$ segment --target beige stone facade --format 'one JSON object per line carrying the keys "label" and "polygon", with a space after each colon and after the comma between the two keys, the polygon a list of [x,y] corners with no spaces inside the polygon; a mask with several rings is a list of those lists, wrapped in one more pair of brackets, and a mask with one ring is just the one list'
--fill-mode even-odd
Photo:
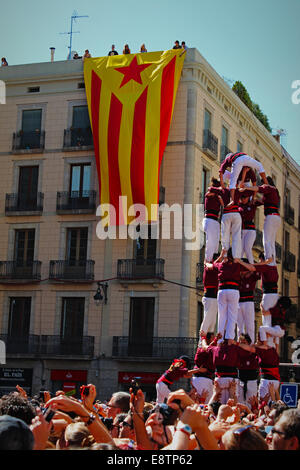
{"label": "beige stone facade", "polygon": [[[75,107],[85,106],[86,102],[81,61],[64,61],[6,67],[0,70],[0,79],[6,83],[6,105],[0,105],[0,156],[1,160],[0,235],[0,259],[2,266],[0,289],[0,333],[6,342],[12,332],[14,301],[21,309],[29,326],[27,347],[22,343],[19,350],[17,340],[13,337],[4,368],[10,378],[0,377],[0,392],[15,386],[13,375],[17,369],[29,371],[24,384],[34,394],[43,386],[51,390],[76,383],[77,389],[84,376],[88,383],[96,383],[100,398],[109,398],[110,393],[118,389],[128,389],[128,373],[144,376],[145,389],[153,393],[155,378],[168,365],[173,353],[193,351],[201,318],[201,282],[196,289],[197,265],[200,261],[200,252],[184,250],[185,240],[157,240],[155,259],[164,259],[164,279],[156,280],[153,275],[144,280],[122,279],[118,275],[118,260],[135,260],[135,243],[131,240],[99,240],[96,235],[97,218],[95,208],[74,210],[58,210],[56,194],[69,191],[72,167],[91,164],[89,191],[97,191],[97,177],[92,145],[64,145],[64,132],[72,128]],[[239,142],[245,152],[261,161],[269,175],[273,175],[282,197],[281,212],[282,225],[277,237],[280,292],[293,296],[293,301],[298,307],[299,207],[300,183],[300,168],[233,92],[196,49],[188,49],[161,172],[161,184],[165,189],[165,203],[170,204],[198,204],[212,176],[218,175],[222,145],[237,152]],[[143,299],[145,309],[150,308],[152,321],[153,351],[144,356],[140,352],[128,353],[127,340],[133,327],[132,299]],[[66,260],[67,249],[79,250],[84,243],[85,259],[91,260],[91,277],[84,271],[75,279],[63,279],[58,275],[50,275],[50,261]],[[21,179],[22,167],[38,167],[37,189],[42,195],[42,208],[24,209],[9,203],[17,200]],[[22,137],[22,118],[25,110],[40,110],[40,138],[45,140],[41,148],[29,149],[17,143]],[[78,347],[66,352],[62,339],[65,323],[70,321],[69,310],[71,304],[84,306],[83,314],[75,309],[80,318],[83,341],[92,348]],[[29,253],[30,242],[34,261],[40,261],[40,276],[26,281],[8,273],[9,263],[16,261],[17,246]],[[108,301],[97,306],[94,301],[98,281],[108,281]],[[217,140],[217,152],[205,145],[203,134],[206,116],[210,116],[210,132]],[[285,342],[281,352],[285,363],[291,354],[290,343]],[[289,326],[288,333],[296,338],[296,318]],[[263,231],[263,213],[260,209],[256,227]],[[284,194],[290,207],[289,214],[285,213]],[[22,301],[23,297],[31,297],[30,306]],[[16,232],[24,245],[16,245]],[[176,349],[170,338],[179,338]],[[124,337],[124,350],[121,342],[113,337]],[[145,313],[141,322],[150,316]],[[17,196],[8,200],[8,194]],[[76,380],[76,371],[82,372]],[[290,253],[284,263],[286,251]],[[34,241],[30,240],[34,229]],[[222,135],[228,139],[222,142]],[[257,327],[260,320],[257,313]]]}

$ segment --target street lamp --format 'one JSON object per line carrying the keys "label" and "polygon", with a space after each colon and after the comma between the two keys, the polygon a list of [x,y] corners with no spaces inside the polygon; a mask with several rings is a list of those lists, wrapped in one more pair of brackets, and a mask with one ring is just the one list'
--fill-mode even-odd
{"label": "street lamp", "polygon": [[98,287],[96,293],[94,296],[94,298],[96,306],[99,306],[102,300],[104,299],[104,303],[107,304],[107,295],[108,283],[101,283],[99,282],[97,283]]}

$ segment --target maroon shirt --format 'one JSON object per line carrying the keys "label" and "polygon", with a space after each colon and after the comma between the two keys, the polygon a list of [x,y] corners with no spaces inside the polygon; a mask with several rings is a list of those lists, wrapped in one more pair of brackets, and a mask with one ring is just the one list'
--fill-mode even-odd
{"label": "maroon shirt", "polygon": [[271,348],[265,349],[256,347],[256,354],[257,354],[261,377],[271,380],[280,380],[279,367],[280,360],[279,362],[279,357],[277,353],[275,348]]}
{"label": "maroon shirt", "polygon": [[249,272],[245,272],[245,275],[240,277],[240,297],[239,302],[253,302],[254,300],[254,289],[255,291],[257,281],[261,278],[261,275],[257,271],[253,272],[247,271]]}
{"label": "maroon shirt", "polygon": [[[205,217],[207,218],[211,218],[215,220],[218,220],[221,205],[220,201],[218,197],[218,193],[216,193],[210,190],[213,189],[218,189],[220,188],[210,187],[212,188],[208,188],[208,191],[205,196],[204,206],[205,212]],[[208,194],[213,194],[213,196],[208,196]]]}
{"label": "maroon shirt", "polygon": [[245,269],[238,263],[224,262],[218,263],[214,262],[213,265],[218,271],[219,289],[239,289],[240,277],[240,272]]}
{"label": "maroon shirt", "polygon": [[224,205],[223,214],[230,213],[234,212],[239,213],[238,207],[240,196],[240,194],[238,190],[235,191],[234,198],[234,204],[228,208],[229,207],[227,207],[230,202],[230,189],[226,188],[217,188],[213,187],[209,189],[213,192],[221,196],[223,200]]}
{"label": "maroon shirt", "polygon": [[[254,184],[256,181],[256,176],[255,171],[251,168],[249,168],[246,174],[245,179],[244,181],[246,182],[250,182],[250,181]],[[242,178],[242,175],[243,171],[242,169],[238,178],[238,182],[240,182]]]}
{"label": "maroon shirt", "polygon": [[218,269],[215,267],[211,269],[208,269],[205,265],[203,274],[204,296],[206,297],[213,298],[217,298],[218,284]]}
{"label": "maroon shirt", "polygon": [[274,186],[266,185],[261,185],[263,186],[259,186],[258,192],[263,194],[264,195],[263,199],[264,209],[264,215],[277,214],[279,215],[280,196],[278,190]]}
{"label": "maroon shirt", "polygon": [[202,367],[207,369],[207,372],[203,373],[198,373],[194,374],[195,377],[200,376],[204,377],[211,378],[214,371],[214,367],[212,355],[212,352],[210,348],[205,349],[205,348],[198,347],[195,356],[194,360],[195,364],[198,368]]}
{"label": "maroon shirt", "polygon": [[221,165],[219,171],[220,173],[224,174],[224,173],[227,168],[231,168],[232,164],[237,157],[240,156],[246,155],[245,153],[241,152],[237,152],[225,158],[225,159]]}
{"label": "maroon shirt", "polygon": [[262,203],[258,201],[251,201],[245,204],[244,204],[240,202],[239,205],[239,210],[242,220],[242,229],[247,230],[255,230],[255,226],[254,219],[257,207],[261,205],[262,205]]}
{"label": "maroon shirt", "polygon": [[286,310],[277,306],[275,306],[271,308],[270,307],[269,311],[271,315],[272,319],[272,326],[274,326],[278,325],[283,329],[285,329],[284,324],[286,312]]}
{"label": "maroon shirt", "polygon": [[187,368],[177,367],[179,368],[175,368],[172,370],[169,369],[164,372],[157,382],[161,382],[162,381],[168,384],[173,384],[173,382],[178,380],[188,373],[188,369]]}
{"label": "maroon shirt", "polygon": [[259,366],[258,359],[256,353],[247,350],[240,347],[239,348],[239,370],[258,370]]}
{"label": "maroon shirt", "polygon": [[239,346],[233,344],[229,345],[225,343],[220,343],[219,345],[211,347],[213,362],[217,377],[229,377],[237,375],[237,369],[239,365],[239,354],[240,350]]}
{"label": "maroon shirt", "polygon": [[257,272],[261,273],[262,279],[262,285],[263,293],[277,293],[278,287],[278,285],[277,287],[279,277],[278,274],[277,266],[263,265],[259,265],[259,264],[255,266]]}

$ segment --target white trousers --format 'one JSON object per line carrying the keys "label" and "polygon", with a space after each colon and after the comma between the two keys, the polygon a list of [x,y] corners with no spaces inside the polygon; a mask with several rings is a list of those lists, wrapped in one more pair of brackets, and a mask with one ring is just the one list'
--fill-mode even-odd
{"label": "white trousers", "polygon": [[253,300],[248,302],[239,302],[239,306],[237,323],[238,335],[246,333],[250,336],[252,342],[255,343],[255,306]]}
{"label": "white trousers", "polygon": [[224,339],[235,339],[235,328],[237,323],[239,304],[239,291],[232,289],[222,289],[218,291],[218,295],[217,299],[218,303],[218,332],[221,333]]}
{"label": "white trousers", "polygon": [[203,296],[202,301],[204,313],[203,321],[202,321],[200,329],[204,331],[205,333],[209,332],[213,332],[215,329],[216,322],[218,309],[218,303],[217,298],[211,298]]}
{"label": "white trousers", "polygon": [[230,235],[232,239],[232,253],[234,258],[241,258],[242,243],[241,242],[241,217],[239,213],[229,213],[227,214],[223,214],[221,221],[221,239],[222,249],[228,250],[230,247]]}
{"label": "white trousers", "polygon": [[279,294],[277,293],[264,293],[262,297],[262,302],[261,302],[264,309],[265,310],[267,311],[268,310],[276,305],[279,298]]}
{"label": "white trousers", "polygon": [[267,215],[264,220],[263,237],[263,242],[265,257],[267,259],[273,256],[273,260],[271,265],[276,265],[276,250],[275,246],[277,232],[281,224],[281,220],[280,216],[276,215]]}
{"label": "white trousers", "polygon": [[193,376],[191,379],[191,382],[193,386],[196,390],[199,395],[200,395],[205,391],[209,392],[208,393],[207,397],[204,402],[206,405],[209,401],[213,393],[213,380],[205,377],[197,377]]}
{"label": "white trousers", "polygon": [[[260,400],[266,397],[269,393],[269,385],[272,383],[274,385],[274,389],[277,390],[279,389],[280,382],[277,380],[270,380],[262,378],[260,381],[258,389],[258,395]],[[267,397],[270,398],[270,397],[271,396]]]}
{"label": "white trousers", "polygon": [[229,189],[235,189],[239,175],[243,168],[244,166],[249,167],[256,171],[260,174],[265,172],[264,168],[261,163],[254,159],[248,155],[243,155],[236,159],[233,163],[231,168],[231,172]]}
{"label": "white trousers", "polygon": [[214,253],[218,253],[219,249],[220,233],[220,224],[218,221],[208,218],[204,218],[202,224],[203,230],[206,236],[205,255],[205,260],[209,262],[213,260]]}
{"label": "white trousers", "polygon": [[168,397],[171,392],[171,391],[168,387],[164,382],[159,382],[157,383],[156,384],[156,390],[157,394],[156,403],[164,403],[165,398],[169,398]]}
{"label": "white trousers", "polygon": [[256,230],[244,230],[244,228],[241,232],[242,236],[242,248],[241,257],[245,256],[248,260],[250,264],[254,263],[253,253],[252,251],[253,247],[256,237]]}
{"label": "white trousers", "polygon": [[[285,332],[279,325],[273,326],[263,325],[259,327],[260,340],[263,341],[267,341],[268,346],[274,347],[274,343],[278,343],[280,338],[284,336]],[[267,337],[267,334],[272,336]]]}
{"label": "white trousers", "polygon": [[251,404],[249,400],[254,396],[256,397],[257,395],[258,389],[258,385],[257,380],[251,380],[247,381],[247,386],[246,397],[244,397],[244,382],[240,380],[238,382],[238,392],[237,394],[239,403],[245,404],[251,408]]}
{"label": "white trousers", "polygon": [[221,391],[220,400],[221,404],[226,404],[228,399],[230,398],[229,388],[231,383],[234,382],[238,383],[237,382],[237,379],[232,378],[228,377],[218,377],[214,380],[219,384]]}

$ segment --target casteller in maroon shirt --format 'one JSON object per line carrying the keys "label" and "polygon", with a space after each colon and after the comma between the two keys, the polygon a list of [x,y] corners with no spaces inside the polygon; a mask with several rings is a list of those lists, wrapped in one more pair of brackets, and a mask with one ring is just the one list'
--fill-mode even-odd
{"label": "casteller in maroon shirt", "polygon": [[207,369],[207,372],[199,373],[194,374],[195,377],[204,377],[212,379],[214,370],[214,366],[213,361],[211,347],[206,348],[198,347],[195,356],[194,360],[195,364],[198,368],[203,368]]}
{"label": "casteller in maroon shirt", "polygon": [[259,193],[263,194],[264,214],[265,216],[274,214],[279,215],[280,196],[277,188],[273,186],[269,185],[261,185],[263,186],[259,186],[258,191]]}
{"label": "casteller in maroon shirt", "polygon": [[237,371],[239,364],[239,357],[240,349],[238,345],[234,344],[228,344],[226,340],[215,346],[211,347],[214,368],[216,377],[230,377],[234,378],[237,377]]}
{"label": "casteller in maroon shirt", "polygon": [[279,357],[277,353],[275,348],[271,347],[266,349],[264,348],[256,347],[255,349],[257,354],[260,371],[260,377],[269,380],[280,380],[279,367],[280,360],[279,362]]}
{"label": "casteller in maroon shirt", "polygon": [[176,366],[178,360],[174,360],[169,369],[164,372],[157,382],[164,382],[168,385],[171,385],[176,381],[184,377],[188,372],[188,368],[181,366],[180,367]]}
{"label": "casteller in maroon shirt", "polygon": [[215,298],[217,298],[218,286],[218,270],[215,266],[211,269],[209,269],[205,266],[204,265],[203,279],[204,293],[204,297]]}
{"label": "casteller in maroon shirt", "polygon": [[276,264],[275,266],[266,264],[264,265],[256,264],[255,268],[257,272],[261,273],[262,279],[262,287],[263,293],[277,293],[278,289],[278,281],[279,277],[277,268]]}

